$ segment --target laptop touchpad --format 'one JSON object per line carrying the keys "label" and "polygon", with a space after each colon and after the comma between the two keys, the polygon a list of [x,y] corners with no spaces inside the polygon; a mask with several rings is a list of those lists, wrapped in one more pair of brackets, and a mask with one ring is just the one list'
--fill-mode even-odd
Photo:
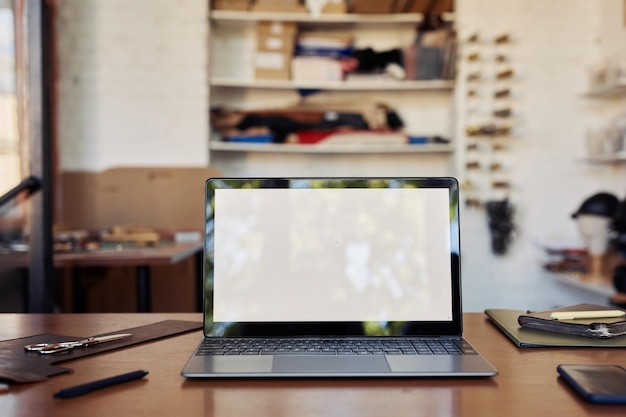
{"label": "laptop touchpad", "polygon": [[309,373],[328,373],[355,372],[357,373],[380,372],[391,371],[384,356],[326,356],[304,355],[282,356],[279,355],[274,357],[272,370],[275,372],[292,373],[306,372]]}

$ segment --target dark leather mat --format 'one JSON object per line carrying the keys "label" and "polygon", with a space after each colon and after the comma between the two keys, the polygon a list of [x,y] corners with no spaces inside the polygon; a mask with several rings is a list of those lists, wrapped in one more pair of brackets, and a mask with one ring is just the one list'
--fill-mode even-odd
{"label": "dark leather mat", "polygon": [[37,352],[29,352],[24,349],[24,345],[39,343],[51,343],[72,340],[76,340],[95,335],[70,336],[47,334],[42,334],[4,341],[0,341],[0,378],[11,382],[20,383],[35,382],[45,380],[49,377],[72,371],[66,368],[55,365],[76,359],[169,337],[203,328],[202,323],[178,320],[166,320],[157,323],[105,333],[96,336],[121,333],[128,333],[133,334],[130,338],[72,350],[67,353],[62,353],[43,355]]}

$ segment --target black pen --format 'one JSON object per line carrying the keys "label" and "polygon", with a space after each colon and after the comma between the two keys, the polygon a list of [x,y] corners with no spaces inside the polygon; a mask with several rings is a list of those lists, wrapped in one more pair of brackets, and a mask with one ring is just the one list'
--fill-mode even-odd
{"label": "black pen", "polygon": [[86,394],[95,390],[142,378],[148,374],[149,371],[141,370],[131,372],[103,379],[67,388],[61,390],[53,394],[53,398],[71,398]]}

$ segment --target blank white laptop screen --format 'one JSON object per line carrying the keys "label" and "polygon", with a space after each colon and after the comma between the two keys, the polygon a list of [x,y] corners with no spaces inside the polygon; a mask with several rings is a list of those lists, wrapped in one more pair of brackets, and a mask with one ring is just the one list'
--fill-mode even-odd
{"label": "blank white laptop screen", "polygon": [[451,254],[459,242],[451,242],[450,193],[446,188],[346,188],[341,189],[295,188],[262,188],[258,189],[215,189],[215,208],[213,298],[213,321],[218,322],[314,322],[452,321]]}

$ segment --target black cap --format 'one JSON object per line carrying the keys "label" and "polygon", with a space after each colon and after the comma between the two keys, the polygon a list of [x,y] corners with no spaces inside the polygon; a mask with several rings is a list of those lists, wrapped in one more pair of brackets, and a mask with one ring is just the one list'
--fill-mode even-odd
{"label": "black cap", "polygon": [[619,200],[615,195],[604,192],[600,192],[586,199],[572,216],[574,219],[580,214],[588,214],[611,218],[615,215],[617,209],[619,204]]}

